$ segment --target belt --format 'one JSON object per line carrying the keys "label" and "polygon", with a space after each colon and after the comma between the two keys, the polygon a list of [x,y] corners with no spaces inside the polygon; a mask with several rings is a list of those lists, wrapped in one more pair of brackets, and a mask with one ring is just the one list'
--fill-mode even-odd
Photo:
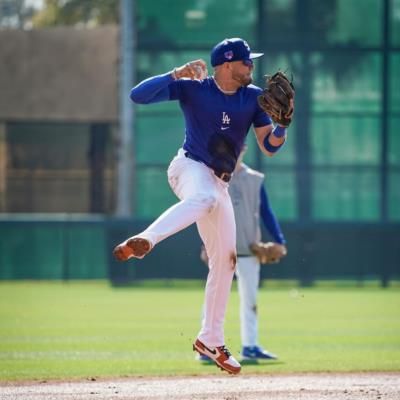
{"label": "belt", "polygon": [[[225,182],[229,182],[231,180],[232,176],[232,174],[227,172],[221,172],[217,171],[211,167],[210,167],[213,171],[215,175],[223,181]],[[204,163],[200,158],[194,155],[187,151],[185,151],[184,156],[188,158],[198,162],[202,162]]]}

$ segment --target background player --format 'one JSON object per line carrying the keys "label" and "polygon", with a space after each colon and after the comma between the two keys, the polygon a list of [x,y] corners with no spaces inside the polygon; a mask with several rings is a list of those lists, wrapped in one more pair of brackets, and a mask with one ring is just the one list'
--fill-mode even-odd
{"label": "background player", "polygon": [[[264,175],[250,168],[241,161],[248,146],[244,146],[243,150],[239,158],[229,187],[229,191],[233,205],[237,229],[237,267],[236,272],[240,302],[240,314],[242,350],[241,354],[242,360],[277,359],[276,355],[265,350],[259,345],[258,334],[257,297],[260,278],[260,260],[252,249],[261,240],[260,217],[275,243],[274,254],[265,262],[277,262],[287,254],[286,242],[278,221],[272,210],[265,187],[263,183]],[[203,246],[201,256],[204,262],[208,263],[207,254]],[[209,361],[208,356],[201,355],[197,358],[202,361]]]}
{"label": "background player", "polygon": [[228,190],[228,185],[249,129],[253,125],[260,149],[267,155],[273,155],[283,144],[286,138],[286,129],[281,126],[273,127],[270,117],[260,108],[257,99],[262,90],[252,84],[253,59],[262,56],[262,53],[251,53],[250,48],[242,38],[232,38],[218,43],[211,52],[211,64],[214,68],[214,76],[201,79],[206,70],[206,63],[202,60],[195,60],[164,74],[145,79],[131,90],[131,98],[135,103],[145,104],[170,100],[178,100],[184,115],[186,128],[184,144],[167,169],[169,184],[180,201],[166,211],[144,231],[124,241],[113,250],[116,259],[142,258],[160,241],[196,222],[199,233],[209,256],[209,270],[205,291],[205,314],[200,332],[193,346],[194,350],[209,357],[222,369],[234,374],[239,373],[241,366],[225,346],[223,326],[226,308],[236,264],[236,238],[234,214]]}

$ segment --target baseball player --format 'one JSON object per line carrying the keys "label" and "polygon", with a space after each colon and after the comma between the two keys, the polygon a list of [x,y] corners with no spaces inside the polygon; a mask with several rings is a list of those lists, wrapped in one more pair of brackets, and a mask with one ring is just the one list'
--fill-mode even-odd
{"label": "baseball player", "polygon": [[[236,273],[240,302],[240,316],[242,349],[241,356],[242,360],[277,359],[276,355],[265,350],[259,345],[258,336],[257,295],[260,277],[260,263],[276,263],[287,254],[286,242],[278,221],[272,210],[265,187],[263,183],[264,175],[250,168],[241,161],[246,150],[246,146],[244,146],[236,167],[228,190],[232,200],[237,228],[236,236],[237,242],[237,266]],[[263,247],[261,242],[260,215],[266,228],[274,240]],[[207,255],[203,246],[201,257],[204,262],[208,263]],[[209,357],[201,355],[197,358],[202,361],[210,361]],[[264,247],[267,251],[262,252]]]}
{"label": "baseball player", "polygon": [[239,38],[231,38],[218,43],[211,51],[211,64],[214,69],[214,75],[207,77],[206,63],[201,59],[189,62],[164,74],[151,77],[141,82],[131,90],[130,96],[133,102],[141,104],[178,100],[185,119],[185,138],[182,146],[170,164],[167,172],[169,184],[180,201],[168,209],[146,229],[116,246],[113,256],[122,261],[134,257],[140,259],[150,252],[158,242],[195,223],[210,259],[205,294],[205,315],[201,329],[193,345],[193,350],[210,357],[221,369],[233,374],[240,373],[241,365],[231,354],[225,345],[223,326],[226,308],[236,264],[236,238],[234,213],[228,190],[228,186],[239,155],[249,129],[253,126],[258,143],[262,152],[270,156],[277,152],[286,140],[286,128],[279,125],[274,127],[269,116],[263,111],[258,103],[258,97],[263,91],[252,84],[253,59],[261,57],[264,53],[252,53],[247,42]]}

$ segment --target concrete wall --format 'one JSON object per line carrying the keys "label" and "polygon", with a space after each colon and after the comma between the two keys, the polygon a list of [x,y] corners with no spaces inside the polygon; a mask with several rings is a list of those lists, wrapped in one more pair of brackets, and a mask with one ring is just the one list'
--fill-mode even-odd
{"label": "concrete wall", "polygon": [[36,120],[94,122],[113,122],[117,120],[118,54],[118,26],[105,26],[93,29],[78,29],[66,27],[30,31],[14,30],[0,31],[0,120],[7,121]]}

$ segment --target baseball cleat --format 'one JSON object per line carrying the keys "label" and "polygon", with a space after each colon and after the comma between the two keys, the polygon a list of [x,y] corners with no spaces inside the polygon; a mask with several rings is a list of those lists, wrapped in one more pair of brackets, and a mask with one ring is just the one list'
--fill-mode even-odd
{"label": "baseball cleat", "polygon": [[201,355],[209,357],[211,361],[215,362],[215,363],[220,369],[225,371],[231,374],[238,374],[241,370],[241,366],[235,358],[233,357],[225,346],[221,346],[210,348],[204,345],[198,338],[193,345],[193,350],[198,352]]}
{"label": "baseball cleat", "polygon": [[276,360],[278,357],[274,354],[267,351],[263,349],[259,346],[243,346],[241,354],[241,359],[244,360]]}
{"label": "baseball cleat", "polygon": [[135,258],[142,259],[145,255],[149,253],[152,247],[151,243],[147,239],[136,237],[132,237],[123,242],[115,247],[113,254],[116,259],[120,261],[125,261],[131,258]]}

